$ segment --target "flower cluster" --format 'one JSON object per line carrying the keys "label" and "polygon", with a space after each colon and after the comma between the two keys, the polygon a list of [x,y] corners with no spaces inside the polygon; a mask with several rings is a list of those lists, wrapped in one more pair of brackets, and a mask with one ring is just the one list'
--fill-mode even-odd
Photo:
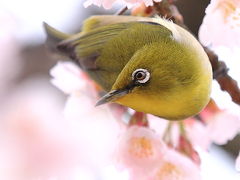
{"label": "flower cluster", "polygon": [[[225,59],[231,68],[230,73],[236,77],[239,82],[239,70],[234,70],[236,66],[236,63],[239,63],[240,37],[240,0],[211,0],[211,1],[206,10],[206,14],[203,20],[203,22],[199,30],[199,38],[202,44],[212,49],[217,53],[220,58]],[[227,110],[223,110],[221,111],[217,110],[214,114],[213,111],[207,111],[203,112],[204,119],[208,122],[208,132],[210,132],[210,139],[214,142],[218,144],[225,144],[229,140],[234,139],[235,135],[239,133],[239,114],[234,113]],[[236,166],[239,171],[239,156],[236,162]],[[229,127],[223,132],[224,127]]]}
{"label": "flower cluster", "polygon": [[[238,0],[211,0],[211,2],[207,8],[206,11],[206,15],[203,20],[203,22],[200,28],[199,32],[199,36],[200,40],[204,45],[214,47],[220,46],[235,47],[239,47],[240,45],[240,32],[239,34],[240,28],[240,1]],[[224,33],[224,36],[222,36],[222,33]]]}
{"label": "flower cluster", "polygon": [[98,7],[102,6],[106,9],[110,9],[112,7],[115,2],[119,2],[125,4],[125,6],[129,7],[129,8],[143,3],[147,6],[152,6],[153,4],[153,2],[160,2],[163,0],[121,0],[123,1],[115,0],[87,0],[86,2],[85,0],[84,6],[87,7],[93,4],[93,5],[100,6]]}

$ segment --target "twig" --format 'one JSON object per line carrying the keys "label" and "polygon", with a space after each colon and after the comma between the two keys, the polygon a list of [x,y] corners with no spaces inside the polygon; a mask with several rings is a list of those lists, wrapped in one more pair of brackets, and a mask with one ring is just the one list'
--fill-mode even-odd
{"label": "twig", "polygon": [[218,56],[211,50],[207,48],[205,48],[205,50],[207,54],[212,65],[213,70],[214,74],[214,78],[216,79],[219,84],[221,88],[221,90],[226,91],[228,92],[232,99],[232,101],[239,105],[240,105],[240,90],[237,83],[232,77],[228,75],[228,69],[226,65],[223,61],[219,61],[218,58]]}
{"label": "twig", "polygon": [[[223,61],[219,61],[218,57],[213,51],[206,47],[204,47],[205,50],[208,56],[212,66],[213,72],[213,78],[215,78],[219,84],[221,88],[221,90],[228,92],[232,99],[232,101],[239,105],[240,105],[240,90],[237,83],[232,77],[228,75],[228,69],[226,65]],[[182,16],[175,5],[173,0],[164,0],[158,3],[154,3],[154,8],[158,15],[160,15],[172,20],[172,21],[188,30],[189,32],[189,30],[185,24]]]}
{"label": "twig", "polygon": [[170,121],[169,120],[167,127],[166,129],[165,127],[165,130],[163,134],[162,138],[167,144],[171,144],[171,134],[172,124],[174,124]]}
{"label": "twig", "polygon": [[163,0],[160,2],[154,2],[154,9],[157,14],[168,19],[170,19],[175,23],[183,27],[188,30],[188,27],[184,24],[184,20],[182,15],[181,14],[178,10],[176,6],[167,0]]}
{"label": "twig", "polygon": [[125,7],[116,12],[115,15],[121,15],[125,13],[128,9],[126,5]]}
{"label": "twig", "polygon": [[147,127],[149,126],[149,124],[146,114],[142,112],[139,112],[135,111],[131,118],[129,122],[129,126],[135,125]]}

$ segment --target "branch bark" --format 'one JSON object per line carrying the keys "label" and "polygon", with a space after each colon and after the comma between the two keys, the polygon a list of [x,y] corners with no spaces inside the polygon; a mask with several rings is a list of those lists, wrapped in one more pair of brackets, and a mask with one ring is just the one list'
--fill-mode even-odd
{"label": "branch bark", "polygon": [[125,7],[116,12],[115,15],[123,15],[128,9],[126,5]]}

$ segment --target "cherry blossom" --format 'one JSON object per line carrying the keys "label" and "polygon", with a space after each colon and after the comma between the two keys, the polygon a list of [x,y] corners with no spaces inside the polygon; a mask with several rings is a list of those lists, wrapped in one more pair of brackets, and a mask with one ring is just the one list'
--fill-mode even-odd
{"label": "cherry blossom", "polygon": [[110,9],[113,5],[113,4],[117,2],[122,3],[130,8],[135,5],[139,5],[139,4],[143,3],[147,6],[151,6],[153,5],[153,1],[157,2],[161,2],[161,0],[120,0],[122,1],[118,0],[87,0],[86,2],[85,0],[84,7],[87,7],[93,4],[100,7],[101,6],[102,6],[106,9]]}
{"label": "cherry blossom", "polygon": [[[95,84],[93,83],[79,67],[72,63],[67,62],[63,62],[56,65],[51,72],[53,76],[52,82],[61,90],[65,92],[69,95],[66,103],[64,109],[64,117],[67,121],[71,129],[73,135],[78,139],[77,143],[83,145],[82,149],[85,157],[85,161],[89,164],[94,164],[101,169],[110,164],[113,160],[113,156],[114,152],[120,133],[124,132],[126,128],[125,123],[119,123],[111,112],[108,105],[97,107],[95,107],[98,97]],[[68,84],[69,88],[67,92],[65,88],[66,83],[66,79],[70,79],[69,80]]]}
{"label": "cherry blossom", "polygon": [[53,90],[39,80],[34,80],[38,83],[29,82],[23,87],[16,89],[16,91],[5,105],[1,115],[1,131],[0,142],[1,146],[0,157],[1,161],[0,165],[4,167],[3,173],[0,173],[0,179],[20,179],[34,179],[41,178],[45,179],[54,175],[62,176],[69,173],[69,170],[76,165],[81,158],[80,148],[72,136],[65,122],[61,116],[61,103]]}
{"label": "cherry blossom", "polygon": [[200,170],[197,165],[196,165],[189,159],[183,155],[174,150],[168,149],[165,154],[163,161],[156,169],[152,176],[148,179],[155,180],[200,180],[201,178],[200,174]]}
{"label": "cherry blossom", "polygon": [[[199,36],[200,40],[204,45],[209,46],[213,48],[219,46],[226,46],[230,48],[231,47],[240,46],[240,36],[239,38],[240,32],[239,34],[240,28],[240,1],[238,0],[211,0],[211,2],[207,8],[206,11],[206,15],[203,20],[203,22],[199,30]],[[221,35],[224,33],[224,36]]]}
{"label": "cherry blossom", "polygon": [[53,78],[52,78],[51,82],[57,87],[63,91],[64,93],[69,94],[73,93],[79,90],[84,88],[87,84],[86,78],[86,76],[76,65],[71,62],[63,62],[59,61],[51,70],[50,73]]}
{"label": "cherry blossom", "polygon": [[[94,114],[102,113],[103,111],[107,117],[111,119],[113,118],[111,114],[109,106],[105,105],[106,106],[94,107],[99,97],[96,91],[100,90],[99,86],[92,81],[77,65],[71,62],[60,62],[51,69],[50,73],[52,76],[51,82],[62,91],[68,95],[68,98],[64,110],[64,114],[66,118],[71,119],[81,119],[82,116],[87,115],[91,115],[95,118]],[[116,109],[115,111],[119,119],[120,113],[121,115],[127,110],[124,108],[121,109],[120,107],[115,108],[115,106],[111,106],[111,109]]]}
{"label": "cherry blossom", "polygon": [[208,134],[210,139],[215,143],[221,145],[226,144],[228,141],[233,139],[240,130],[240,120],[239,115],[237,115],[227,111],[223,111],[221,112],[216,114],[211,117],[209,117],[210,120],[208,121],[207,128]]}
{"label": "cherry blossom", "polygon": [[158,134],[149,128],[136,126],[131,126],[122,136],[118,145],[116,153],[117,158],[116,159],[120,169],[127,169],[130,174],[130,179],[151,180],[160,180],[165,179],[172,180],[179,179],[184,180],[188,180],[192,179],[196,180],[200,179],[200,171],[198,167],[186,156],[181,154],[175,150],[168,148],[165,144],[160,138]]}
{"label": "cherry blossom", "polygon": [[[74,93],[66,105],[65,112],[62,112],[63,108],[58,96],[47,86],[37,79],[33,81],[37,83],[30,82],[26,87],[17,89],[15,94],[10,98],[4,109],[1,123],[0,150],[0,157],[1,161],[0,166],[0,179],[10,180],[11,179],[39,179],[39,180],[51,178],[62,179],[82,179],[89,176],[94,178],[103,176],[101,171],[105,171],[107,167],[112,166],[113,155],[120,132],[120,127],[115,120],[107,107],[103,107],[95,108],[92,98],[84,94],[80,94]],[[119,170],[114,174],[123,174]],[[88,92],[83,88],[81,92]],[[110,171],[109,174],[104,176],[111,176]],[[123,173],[124,178],[127,173]]]}
{"label": "cherry blossom", "polygon": [[160,137],[150,129],[148,128],[136,126],[131,126],[121,137],[119,144],[117,148],[116,153],[117,159],[116,157],[117,163],[118,163],[120,168],[127,168],[134,177],[138,176],[140,177],[149,172],[157,166],[160,161],[161,163],[166,148],[165,144],[161,141]]}
{"label": "cherry blossom", "polygon": [[164,133],[169,123],[170,122],[164,119],[162,119],[156,116],[152,115],[148,114],[150,115],[147,115],[149,123],[149,127],[155,131],[160,137],[163,137],[164,135]]}
{"label": "cherry blossom", "polygon": [[207,134],[209,139],[213,142],[220,145],[226,144],[229,140],[231,140],[237,135],[240,130],[240,113],[239,111],[233,112],[228,109],[220,109],[212,99],[207,106],[200,114],[200,116],[204,122],[205,123],[206,133]]}
{"label": "cherry blossom", "polygon": [[212,142],[209,137],[209,135],[206,127],[207,126],[193,118],[188,118],[190,119],[185,120],[184,125],[185,123],[186,132],[189,139],[195,148],[199,147],[204,150],[208,150],[209,147]]}

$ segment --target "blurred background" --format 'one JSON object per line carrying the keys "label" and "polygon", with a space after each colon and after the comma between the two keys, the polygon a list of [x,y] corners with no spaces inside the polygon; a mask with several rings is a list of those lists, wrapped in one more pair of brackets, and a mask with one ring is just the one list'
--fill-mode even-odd
{"label": "blurred background", "polygon": [[[33,146],[38,150],[40,146],[49,147],[43,142],[46,137],[39,136],[41,130],[40,126],[52,127],[48,131],[58,131],[53,124],[61,120],[61,110],[63,109],[66,99],[66,95],[56,88],[50,82],[49,70],[60,60],[45,49],[44,42],[46,37],[42,25],[43,21],[64,32],[72,33],[79,31],[83,20],[93,14],[112,14],[122,7],[121,4],[116,4],[113,9],[109,10],[93,6],[84,9],[82,0],[43,0],[39,1],[27,0],[0,0],[0,102],[0,115],[1,119],[0,130],[0,179],[5,180],[3,177],[9,171],[13,173],[16,171],[21,174],[27,171],[35,171],[39,167],[32,168],[27,165],[19,169],[17,165],[12,169],[11,162],[21,162],[22,154],[15,153],[16,156],[6,159],[8,152],[15,148],[15,145],[5,146],[7,142],[18,143],[24,141],[33,141],[37,144]],[[240,148],[239,137],[237,137],[226,145],[221,147],[213,145],[208,154],[203,152],[203,167],[202,165],[204,179],[227,179],[236,180],[240,177],[236,172],[234,166],[234,159],[238,154]],[[179,0],[177,5],[184,18],[186,24],[196,36],[204,15],[206,6],[209,4],[209,0]],[[235,63],[228,63],[233,76],[237,78],[233,71],[238,71]],[[30,151],[26,149],[22,149],[24,156],[31,156]],[[98,178],[81,175],[79,179],[98,179]],[[41,158],[47,158],[43,156],[36,160],[36,164],[41,163]],[[43,124],[38,122],[37,118],[45,119]],[[50,156],[56,152],[51,148],[45,152],[52,151]],[[65,161],[69,158],[61,155],[62,160]],[[54,138],[47,143],[56,143]],[[47,135],[55,137],[55,132]],[[64,133],[64,125],[60,131]],[[27,148],[34,145],[30,144]],[[116,179],[112,177],[108,179]]]}

